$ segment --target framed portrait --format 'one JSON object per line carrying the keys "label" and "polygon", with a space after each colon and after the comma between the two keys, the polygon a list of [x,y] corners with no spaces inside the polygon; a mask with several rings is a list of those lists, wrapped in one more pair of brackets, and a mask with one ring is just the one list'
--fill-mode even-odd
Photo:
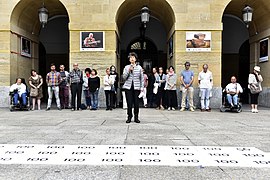
{"label": "framed portrait", "polygon": [[104,51],[105,49],[105,33],[102,31],[98,31],[100,32],[80,32],[80,51]]}
{"label": "framed portrait", "polygon": [[189,52],[206,52],[211,51],[211,32],[186,32],[186,51]]}
{"label": "framed portrait", "polygon": [[260,49],[259,62],[264,62],[268,61],[268,42],[269,38],[266,38],[260,41]]}
{"label": "framed portrait", "polygon": [[172,35],[169,40],[168,45],[169,51],[168,49],[169,53],[169,58],[171,59],[173,56],[173,35]]}
{"label": "framed portrait", "polygon": [[28,38],[21,37],[21,55],[26,57],[31,58],[31,40],[27,39]]}

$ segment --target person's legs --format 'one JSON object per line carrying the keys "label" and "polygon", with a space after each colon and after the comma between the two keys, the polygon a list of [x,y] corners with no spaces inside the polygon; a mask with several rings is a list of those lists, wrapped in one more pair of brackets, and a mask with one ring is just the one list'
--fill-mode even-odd
{"label": "person's legs", "polygon": [[110,91],[110,95],[109,93],[110,97],[109,95],[110,102],[109,100],[110,106],[110,110],[112,110],[112,108],[115,108],[115,92]]}
{"label": "person's legs", "polygon": [[90,92],[91,104],[92,105],[91,108],[92,110],[94,107],[94,93],[92,92]]}
{"label": "person's legs", "polygon": [[23,107],[24,106],[28,105],[27,104],[27,95],[28,94],[24,93],[21,95]]}
{"label": "person's legs", "polygon": [[109,110],[110,106],[109,108],[109,90],[105,90],[106,106],[106,110]]}
{"label": "person's legs", "polygon": [[41,108],[40,106],[41,104],[41,100],[42,99],[38,98],[37,99],[38,110],[42,109]]}
{"label": "person's legs", "polygon": [[233,96],[233,103],[235,106],[238,105],[238,95],[236,94],[234,95]]}
{"label": "person's legs", "polygon": [[95,104],[92,104],[93,109],[95,109],[95,111],[98,107],[98,92],[100,91],[95,91],[93,94],[93,103]]}
{"label": "person's legs", "polygon": [[210,89],[206,89],[205,98],[206,110],[207,110],[211,109],[209,108],[210,102]]}
{"label": "person's legs", "polygon": [[32,110],[35,110],[35,106],[36,98],[32,97]]}
{"label": "person's legs", "polygon": [[168,109],[169,111],[172,107],[172,91],[170,90],[167,91],[168,99]]}
{"label": "person's legs", "polygon": [[13,98],[13,102],[15,106],[18,105],[19,94],[18,93],[14,93]]}
{"label": "person's legs", "polygon": [[188,90],[189,98],[189,102],[190,110],[192,108],[193,110],[194,106],[193,98],[194,96],[194,88],[193,87],[189,87]]}
{"label": "person's legs", "polygon": [[140,90],[134,90],[133,93],[133,98],[134,102],[133,100],[134,106],[134,117],[135,115],[134,119],[135,123],[136,121],[139,122],[138,119],[139,121],[138,117],[139,111],[139,98],[138,97],[140,93]]}
{"label": "person's legs", "polygon": [[69,88],[70,87],[66,86],[64,88],[64,107],[67,108],[69,107]]}
{"label": "person's legs", "polygon": [[132,113],[133,97],[133,91],[131,90],[125,90],[126,99],[127,103],[127,110],[128,120],[131,120],[132,116],[133,116]]}
{"label": "person's legs", "polygon": [[123,109],[126,109],[127,108],[127,104],[126,95],[125,91],[122,91],[122,97],[123,105]]}
{"label": "person's legs", "polygon": [[[178,107],[177,97],[177,93],[176,90],[172,90],[171,98],[172,102],[172,108],[176,108]],[[176,109],[172,109],[174,110]]]}
{"label": "person's legs", "polygon": [[72,97],[71,104],[71,108],[75,110],[75,106],[76,92],[76,84],[71,84],[71,99]]}
{"label": "person's legs", "polygon": [[52,101],[53,93],[52,87],[48,87],[48,97],[49,95],[48,100],[47,108],[48,110],[51,106]]}
{"label": "person's legs", "polygon": [[143,98],[144,105],[146,108],[147,104],[147,88],[144,88],[143,93],[144,93]]}
{"label": "person's legs", "polygon": [[201,96],[201,110],[205,110],[206,106],[205,107],[205,103],[206,89],[205,88],[201,88],[200,90]]}
{"label": "person's legs", "polygon": [[54,91],[55,99],[56,97],[57,108],[61,108],[59,94],[59,87],[57,86],[55,88],[54,86]]}
{"label": "person's legs", "polygon": [[63,86],[59,86],[59,93],[61,108],[63,108],[65,107],[65,100],[64,91],[64,87]]}
{"label": "person's legs", "polygon": [[230,106],[231,104],[232,106],[232,95],[230,94],[226,94],[227,100]]}
{"label": "person's legs", "polygon": [[81,99],[82,89],[82,85],[81,84],[77,84],[77,93],[76,91],[77,95],[77,108],[78,110],[81,109]]}
{"label": "person's legs", "polygon": [[182,99],[181,106],[181,110],[184,110],[186,107],[186,98],[188,91],[187,89],[183,88],[182,89]]}

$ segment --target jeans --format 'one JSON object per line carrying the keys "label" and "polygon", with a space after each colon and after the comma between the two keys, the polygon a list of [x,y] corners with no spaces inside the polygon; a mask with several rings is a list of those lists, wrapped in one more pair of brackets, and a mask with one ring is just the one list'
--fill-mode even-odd
{"label": "jeans", "polygon": [[188,89],[187,89],[183,87],[182,88],[182,99],[181,108],[186,108],[186,100],[187,94],[189,95],[188,100],[189,104],[190,105],[188,106],[193,108],[193,99],[194,91],[193,87],[188,87]]}
{"label": "jeans", "polygon": [[98,107],[98,98],[99,90],[94,91],[96,92],[90,92],[91,102],[92,109],[97,109]]}
{"label": "jeans", "polygon": [[226,94],[227,98],[229,104],[237,105],[238,103],[238,95],[236,94],[234,95],[228,94],[227,95]]}
{"label": "jeans", "polygon": [[201,97],[201,109],[209,109],[210,99],[210,93],[211,89],[206,88],[202,88],[200,89]]}
{"label": "jeans", "polygon": [[47,108],[50,108],[51,106],[53,95],[53,91],[56,99],[57,106],[58,108],[62,107],[60,105],[59,92],[59,88],[58,86],[54,86],[52,87],[48,87],[48,94],[49,98],[48,99],[48,103]]}
{"label": "jeans", "polygon": [[89,90],[83,90],[85,98],[87,108],[88,107],[92,106],[91,105],[91,99]]}
{"label": "jeans", "polygon": [[[26,96],[28,95],[25,93],[24,92],[21,96],[22,101],[22,105],[26,106],[27,100]],[[18,105],[19,95],[20,94],[16,93],[14,95],[13,101],[14,99],[14,105]]]}

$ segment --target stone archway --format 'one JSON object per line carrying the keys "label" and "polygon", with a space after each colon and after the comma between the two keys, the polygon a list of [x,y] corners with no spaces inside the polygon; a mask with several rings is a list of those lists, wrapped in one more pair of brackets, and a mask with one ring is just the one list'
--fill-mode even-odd
{"label": "stone archway", "polygon": [[[40,60],[39,53],[39,47],[41,27],[39,20],[38,13],[38,9],[42,7],[42,1],[22,0],[16,4],[11,14],[10,23],[11,37],[10,44],[11,42],[10,69],[10,80],[12,83],[17,76],[28,78],[30,73],[29,73],[31,69],[39,70],[39,58]],[[60,0],[45,0],[44,3],[49,12],[49,16],[48,23],[52,20],[56,18],[65,16],[69,20],[67,11],[65,7]],[[30,41],[30,56],[26,57],[21,55],[21,38],[24,38]]]}
{"label": "stone archway", "polygon": [[[119,37],[120,59],[117,64],[118,64],[118,68],[122,69],[123,63],[119,62],[126,62],[127,53],[128,45],[135,39],[141,39],[140,30],[140,11],[143,6],[147,6],[150,10],[150,21],[147,26],[145,33],[145,38],[151,40],[157,46],[159,54],[156,58],[160,60],[157,61],[165,61],[165,67],[161,62],[160,66],[164,66],[166,69],[168,56],[167,57],[168,43],[168,39],[174,33],[175,16],[172,8],[167,1],[161,0],[155,0],[150,2],[146,0],[142,1],[130,0],[125,0],[120,6],[118,10],[115,18],[117,27],[117,33]],[[139,59],[144,57],[139,54]],[[161,12],[160,7],[163,7]]]}

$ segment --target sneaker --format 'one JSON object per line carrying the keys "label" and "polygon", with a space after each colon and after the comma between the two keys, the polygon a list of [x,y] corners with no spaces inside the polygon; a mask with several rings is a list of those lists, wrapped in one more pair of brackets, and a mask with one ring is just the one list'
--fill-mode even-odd
{"label": "sneaker", "polygon": [[168,110],[169,111],[172,109],[169,107]]}
{"label": "sneaker", "polygon": [[254,109],[254,113],[258,113],[258,110],[256,109]]}
{"label": "sneaker", "polygon": [[252,109],[251,112],[254,113],[255,113],[255,109]]}
{"label": "sneaker", "polygon": [[163,110],[164,110],[164,108],[161,104],[160,109]]}
{"label": "sneaker", "polygon": [[190,111],[193,112],[195,111],[193,107],[190,107]]}
{"label": "sneaker", "polygon": [[73,109],[72,107],[71,111],[75,111],[74,107]]}
{"label": "sneaker", "polygon": [[50,110],[50,107],[49,107],[45,110],[48,111]]}
{"label": "sneaker", "polygon": [[174,111],[175,111],[175,108],[174,107],[170,108]]}
{"label": "sneaker", "polygon": [[60,111],[62,110],[60,107],[56,108]]}
{"label": "sneaker", "polygon": [[208,112],[211,112],[211,109],[210,108],[205,110]]}
{"label": "sneaker", "polygon": [[181,112],[185,111],[185,108],[183,106],[180,110]]}

